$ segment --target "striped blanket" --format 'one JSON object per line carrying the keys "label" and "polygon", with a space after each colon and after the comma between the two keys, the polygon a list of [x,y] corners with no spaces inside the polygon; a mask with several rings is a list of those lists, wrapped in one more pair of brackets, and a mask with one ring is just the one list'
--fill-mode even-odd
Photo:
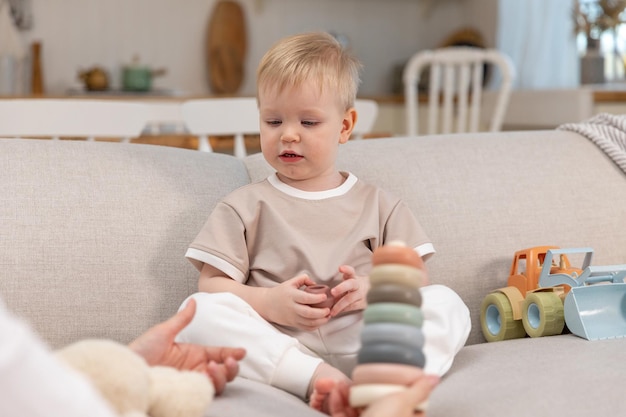
{"label": "striped blanket", "polygon": [[617,115],[605,113],[600,113],[583,122],[577,123],[570,123],[561,125],[556,129],[571,131],[578,133],[590,140],[594,143],[602,150],[626,173],[626,115]]}

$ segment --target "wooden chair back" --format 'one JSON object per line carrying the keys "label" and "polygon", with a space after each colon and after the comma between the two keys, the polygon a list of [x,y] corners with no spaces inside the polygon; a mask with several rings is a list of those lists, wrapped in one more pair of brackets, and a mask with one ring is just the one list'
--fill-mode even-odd
{"label": "wooden chair back", "polygon": [[[479,127],[483,88],[485,88],[485,73],[495,68],[499,71],[500,81],[498,87],[498,95],[488,129],[490,131],[500,131],[506,110],[515,74],[513,65],[509,57],[494,49],[485,49],[473,47],[447,47],[438,49],[418,52],[411,58],[405,67],[403,74],[407,136],[415,136],[420,134],[418,108],[418,84],[426,68],[428,68],[428,105],[427,134],[452,133],[454,120],[456,119],[456,133],[477,132]],[[438,114],[442,107],[442,116]]]}

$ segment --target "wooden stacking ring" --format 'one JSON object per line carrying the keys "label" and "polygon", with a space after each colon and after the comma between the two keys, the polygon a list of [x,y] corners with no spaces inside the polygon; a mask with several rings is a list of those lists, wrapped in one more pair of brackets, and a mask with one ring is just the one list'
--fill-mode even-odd
{"label": "wooden stacking ring", "polygon": [[412,248],[411,248],[397,244],[391,243],[375,249],[372,255],[372,263],[375,267],[377,265],[394,263],[395,264],[401,264],[414,267],[420,269],[424,269],[424,263],[420,255]]}
{"label": "wooden stacking ring", "polygon": [[364,311],[363,314],[364,323],[367,324],[372,323],[387,322],[407,324],[412,326],[421,327],[423,323],[423,315],[421,309],[407,304],[397,303],[377,303],[369,305]]}
{"label": "wooden stacking ring", "polygon": [[369,276],[372,287],[379,285],[392,283],[395,284],[418,288],[424,283],[424,274],[422,270],[410,266],[399,264],[381,264],[373,267]]}
{"label": "wooden stacking ring", "polygon": [[378,344],[363,345],[359,350],[357,359],[359,364],[372,363],[393,363],[409,365],[423,368],[426,361],[425,355],[421,349],[415,349],[400,345],[394,345],[390,343],[376,343]]}
{"label": "wooden stacking ring", "polygon": [[355,408],[366,407],[373,402],[385,396],[395,393],[404,391],[407,387],[402,385],[394,384],[363,384],[359,385],[354,385],[350,388],[349,399],[350,405]]}
{"label": "wooden stacking ring", "polygon": [[[357,408],[366,407],[377,400],[388,395],[403,391],[408,388],[406,386],[391,384],[363,384],[359,385],[353,385],[350,389],[349,398],[349,402],[352,407]],[[428,404],[427,400],[416,406],[415,411],[426,411]]]}
{"label": "wooden stacking ring", "polygon": [[387,384],[410,385],[423,375],[423,369],[413,366],[391,363],[368,363],[355,366],[352,375],[352,380],[355,385],[376,383],[377,384]]}
{"label": "wooden stacking ring", "polygon": [[361,345],[365,345],[381,343],[390,343],[409,347],[418,350],[423,348],[425,340],[422,330],[418,327],[395,323],[380,322],[382,323],[372,323],[364,325],[361,334]]}
{"label": "wooden stacking ring", "polygon": [[331,289],[326,285],[312,285],[304,288],[304,292],[315,294],[326,294],[327,298],[323,301],[315,304],[311,304],[310,307],[321,308],[331,308],[334,304],[335,300],[331,293]]}
{"label": "wooden stacking ring", "polygon": [[368,305],[369,304],[384,302],[394,302],[412,305],[417,307],[421,307],[422,301],[421,291],[417,288],[394,284],[380,284],[373,287],[368,291],[367,298]]}

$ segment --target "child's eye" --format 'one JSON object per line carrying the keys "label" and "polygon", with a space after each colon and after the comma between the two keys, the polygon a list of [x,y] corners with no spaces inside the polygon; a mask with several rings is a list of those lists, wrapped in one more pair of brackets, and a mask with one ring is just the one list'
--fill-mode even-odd
{"label": "child's eye", "polygon": [[279,126],[282,122],[279,120],[267,120],[266,123],[271,126]]}
{"label": "child's eye", "polygon": [[307,120],[300,122],[305,126],[315,126],[320,123],[316,121],[305,121]]}

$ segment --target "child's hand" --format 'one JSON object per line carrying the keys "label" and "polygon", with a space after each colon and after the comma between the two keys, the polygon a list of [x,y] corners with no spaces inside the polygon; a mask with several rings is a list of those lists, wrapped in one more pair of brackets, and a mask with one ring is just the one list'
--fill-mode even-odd
{"label": "child's hand", "polygon": [[334,287],[331,292],[337,301],[335,303],[331,310],[331,316],[334,317],[343,312],[347,312],[357,310],[362,310],[367,307],[367,303],[366,299],[370,284],[368,276],[357,276],[353,267],[346,265],[339,266],[339,272],[343,274],[343,282]]}
{"label": "child's hand", "polygon": [[320,303],[326,299],[326,294],[315,294],[307,293],[299,288],[306,286],[317,285],[307,275],[303,274],[282,283],[275,287],[269,289],[267,293],[268,295],[266,302],[266,318],[270,321],[282,325],[294,327],[306,331],[312,331],[327,323],[330,318],[330,308],[319,308],[311,307],[312,304]]}

